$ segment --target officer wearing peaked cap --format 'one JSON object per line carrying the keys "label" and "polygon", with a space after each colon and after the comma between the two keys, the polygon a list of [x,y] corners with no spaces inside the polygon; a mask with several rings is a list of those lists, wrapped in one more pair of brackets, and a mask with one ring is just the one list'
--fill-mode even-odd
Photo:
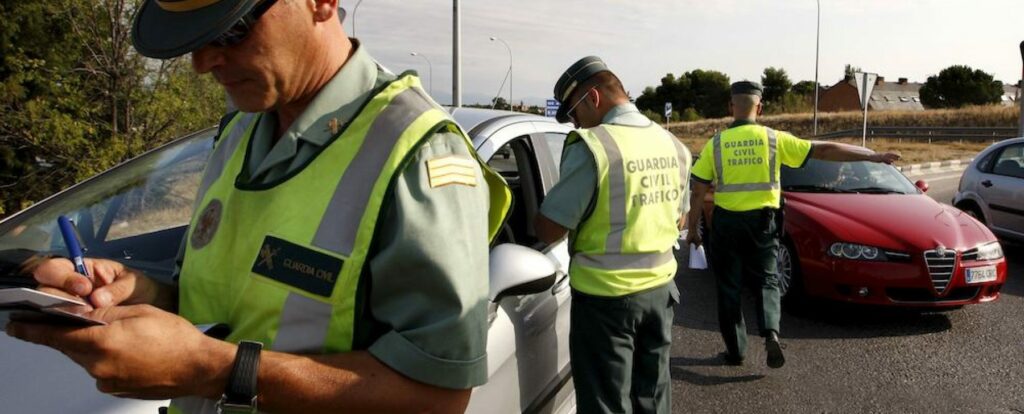
{"label": "officer wearing peaked cap", "polygon": [[570,322],[570,351],[578,408],[581,413],[618,413],[622,412],[671,413],[669,362],[673,308],[679,297],[674,281],[676,262],[671,249],[678,237],[678,226],[687,206],[687,179],[691,154],[674,136],[641,114],[629,101],[621,83],[600,58],[592,56],[577,61],[558,79],[553,92],[561,104],[556,116],[560,122],[571,122],[578,128],[567,136],[560,166],[560,179],[544,201],[535,223],[540,240],[551,243],[568,235],[570,241],[572,302]]}
{"label": "officer wearing peaked cap", "polygon": [[[184,252],[177,286],[163,286],[139,271],[109,260],[87,259],[96,283],[75,274],[66,258],[46,261],[30,270],[40,283],[89,298],[98,309],[92,314],[109,324],[80,330],[15,322],[7,333],[61,350],[98,379],[99,390],[121,396],[172,400],[171,413],[275,412],[459,412],[465,409],[472,388],[487,381],[486,359],[488,247],[510,205],[510,194],[502,179],[478,159],[469,140],[445,111],[427,96],[415,74],[394,75],[375,62],[363,45],[343,33],[337,0],[145,0],[141,4],[131,36],[141,54],[163,59],[190,53],[195,71],[212,74],[241,111],[226,116],[197,194],[196,209],[184,241]],[[232,330],[223,341],[202,335],[192,324],[226,323]],[[445,234],[446,244],[433,242],[436,234]]]}
{"label": "officer wearing peaked cap", "polygon": [[[726,349],[722,356],[728,365],[743,364],[747,338],[740,302],[743,277],[754,277],[757,287],[759,332],[765,338],[766,362],[769,367],[778,368],[784,365],[785,359],[779,339],[780,325],[780,295],[777,262],[782,222],[780,218],[781,187],[780,183],[781,165],[800,168],[811,158],[829,161],[865,161],[891,163],[899,159],[897,154],[877,154],[869,149],[842,144],[805,141],[785,132],[758,125],[755,118],[764,110],[761,102],[762,88],[757,82],[741,81],[732,84],[730,108],[734,121],[729,128],[714,136],[704,147],[692,171],[693,194],[691,200],[691,210],[701,211],[706,192],[714,186],[714,209],[711,216],[711,262],[716,278],[719,325]],[[699,245],[703,242],[699,231],[689,231],[687,242]],[[688,229],[698,229],[701,214],[689,215]]]}

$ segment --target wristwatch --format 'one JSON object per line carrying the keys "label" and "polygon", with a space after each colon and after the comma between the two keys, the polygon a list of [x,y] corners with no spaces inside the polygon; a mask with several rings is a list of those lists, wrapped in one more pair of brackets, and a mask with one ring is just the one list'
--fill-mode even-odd
{"label": "wristwatch", "polygon": [[242,340],[238,345],[234,362],[225,391],[217,404],[218,413],[233,414],[257,414],[257,376],[261,351],[264,344],[259,342]]}

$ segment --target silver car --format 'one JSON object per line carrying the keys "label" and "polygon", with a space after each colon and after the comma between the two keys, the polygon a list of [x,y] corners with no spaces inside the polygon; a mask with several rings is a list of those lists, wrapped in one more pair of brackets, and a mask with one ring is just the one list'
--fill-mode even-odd
{"label": "silver car", "polygon": [[986,225],[999,237],[1020,241],[1024,241],[1024,137],[1000,141],[980,152],[964,172],[959,185],[959,189],[953,201],[953,205],[970,214]]}
{"label": "silver car", "polygon": [[[569,257],[565,240],[542,249],[531,224],[545,195],[557,180],[561,147],[569,128],[544,117],[500,111],[459,108],[451,112],[468,133],[481,156],[507,180],[515,197],[514,207],[491,252],[488,352],[489,383],[474,389],[467,413],[575,413],[575,395],[570,373],[568,347],[570,293],[567,273]],[[216,132],[213,128],[177,140],[116,167],[38,203],[0,223],[0,252],[21,248],[37,252],[64,252],[63,242],[55,225],[58,214],[74,218],[91,256],[117,260],[160,278],[169,278],[173,270],[176,252],[191,215],[195,193]],[[0,411],[14,413],[60,412],[113,413],[154,413],[168,402],[118,399],[96,392],[94,382],[83,370],[52,349],[21,342],[0,333],[0,362],[5,378],[0,384]]]}

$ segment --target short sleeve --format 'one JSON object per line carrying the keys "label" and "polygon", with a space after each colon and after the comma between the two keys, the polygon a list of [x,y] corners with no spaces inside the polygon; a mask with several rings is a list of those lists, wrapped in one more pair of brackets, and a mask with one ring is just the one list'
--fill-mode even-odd
{"label": "short sleeve", "polygon": [[691,188],[689,179],[692,161],[692,156],[688,148],[680,142],[677,144],[680,146],[683,157],[680,161],[681,163],[680,168],[682,172],[681,176],[682,196],[680,202],[680,211],[681,215],[685,215],[688,211],[690,207],[690,192]]}
{"label": "short sleeve", "polygon": [[712,141],[710,138],[703,148],[698,159],[691,169],[691,177],[703,183],[710,183],[716,178],[713,163],[713,148]]}
{"label": "short sleeve", "polygon": [[778,152],[781,163],[792,168],[798,168],[804,165],[810,154],[812,146],[811,141],[801,139],[796,137],[789,133],[781,131],[776,131],[777,138]]}
{"label": "short sleeve", "polygon": [[591,207],[598,186],[596,161],[586,144],[581,139],[567,145],[563,151],[560,169],[560,177],[558,183],[550,190],[541,206],[540,212],[549,219],[568,229],[575,230],[586,217]]}
{"label": "short sleeve", "polygon": [[392,200],[382,213],[375,249],[369,260],[370,277],[369,309],[381,335],[369,346],[368,351],[386,365],[413,380],[449,389],[465,389],[484,384],[487,379],[486,346],[487,331],[488,257],[489,251],[487,214],[489,203],[487,186],[478,168],[477,186],[453,184],[431,188],[425,162],[450,155],[472,157],[462,137],[451,133],[439,133],[422,146],[394,183]]}

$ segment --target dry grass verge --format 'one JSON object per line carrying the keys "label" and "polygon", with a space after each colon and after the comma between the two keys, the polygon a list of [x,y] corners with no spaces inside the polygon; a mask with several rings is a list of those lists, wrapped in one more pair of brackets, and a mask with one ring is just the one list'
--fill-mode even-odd
{"label": "dry grass verge", "polygon": [[[1014,127],[1018,124],[1019,108],[994,105],[945,110],[931,110],[919,112],[907,111],[891,111],[869,112],[868,121],[870,125],[899,126],[964,127]],[[876,138],[868,140],[867,146],[876,151],[891,151],[900,153],[903,157],[901,166],[923,162],[970,158],[993,142],[925,142],[891,139]],[[731,117],[691,122],[670,124],[669,129],[686,144],[693,153],[699,153],[708,139],[716,133],[727,128],[732,121]],[[790,132],[796,135],[810,139],[813,128],[813,113],[766,116],[759,118],[759,122],[776,129]],[[818,129],[820,133],[862,128],[862,112],[841,112],[837,113],[819,113]],[[860,145],[861,139],[850,138],[835,141]]]}

